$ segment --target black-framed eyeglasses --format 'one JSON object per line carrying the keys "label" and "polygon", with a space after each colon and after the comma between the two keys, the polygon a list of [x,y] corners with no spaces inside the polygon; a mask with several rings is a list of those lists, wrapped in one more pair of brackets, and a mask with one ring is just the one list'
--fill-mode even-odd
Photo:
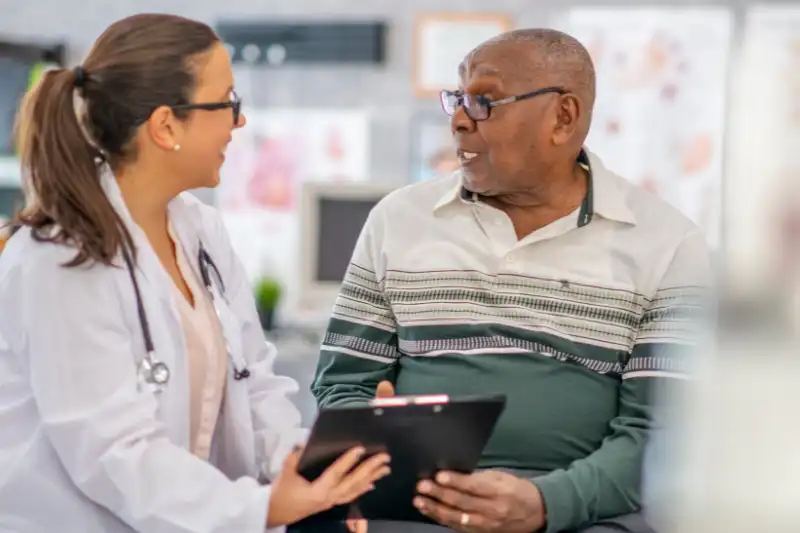
{"label": "black-framed eyeglasses", "polygon": [[440,92],[440,102],[445,113],[450,116],[454,115],[459,106],[463,106],[468,117],[475,121],[480,121],[488,119],[492,108],[497,106],[511,103],[535,97],[544,94],[550,93],[565,94],[570,92],[560,87],[547,87],[527,93],[496,100],[491,100],[487,97],[483,95],[476,95],[459,91],[449,91],[445,90]]}
{"label": "black-framed eyeglasses", "polygon": [[241,113],[241,99],[235,91],[231,91],[231,95],[230,100],[226,102],[210,103],[201,103],[183,104],[170,106],[171,109],[176,110],[201,110],[212,111],[226,109],[230,108],[232,111],[234,124],[238,126]]}

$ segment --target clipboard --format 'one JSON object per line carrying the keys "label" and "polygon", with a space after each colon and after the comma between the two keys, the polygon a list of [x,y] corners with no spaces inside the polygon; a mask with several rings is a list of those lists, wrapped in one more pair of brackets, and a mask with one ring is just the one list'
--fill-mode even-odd
{"label": "clipboard", "polygon": [[475,396],[451,398],[446,395],[379,397],[367,405],[324,408],[320,410],[297,468],[301,475],[310,481],[314,480],[345,451],[359,444],[366,449],[365,458],[384,451],[391,455],[391,474],[377,482],[375,489],[351,504],[337,507],[303,520],[302,524],[335,521],[356,517],[375,520],[431,522],[412,505],[418,481],[432,478],[440,469],[468,473],[474,471],[506,403],[505,395]]}

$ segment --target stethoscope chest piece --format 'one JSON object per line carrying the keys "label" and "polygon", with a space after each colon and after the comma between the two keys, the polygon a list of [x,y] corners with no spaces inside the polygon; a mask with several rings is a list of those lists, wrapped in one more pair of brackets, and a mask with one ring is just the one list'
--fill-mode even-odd
{"label": "stethoscope chest piece", "polygon": [[151,370],[152,374],[152,380],[154,384],[165,386],[168,382],[170,377],[170,373],[169,369],[165,363],[161,362],[156,362]]}
{"label": "stethoscope chest piece", "polygon": [[[123,254],[134,291],[136,300],[138,317],[140,322],[146,355],[140,362],[138,366],[138,378],[140,387],[146,387],[156,394],[163,392],[170,380],[170,371],[167,364],[157,359],[151,334],[141,294],[134,270],[135,266],[130,252],[124,248]],[[224,297],[224,285],[219,271],[211,258],[204,248],[201,243],[199,247],[198,259],[200,272],[204,283],[212,298],[213,305],[225,335],[225,321],[220,306]],[[233,363],[235,380],[242,380],[250,377],[250,372],[247,368],[246,362],[242,361],[239,365]],[[234,362],[234,356],[226,337],[225,342],[229,358]]]}
{"label": "stethoscope chest piece", "polygon": [[149,356],[142,360],[139,366],[139,377],[141,382],[150,387],[153,392],[158,393],[162,392],[168,383],[170,378],[170,372],[169,368],[165,363],[158,361],[149,353]]}

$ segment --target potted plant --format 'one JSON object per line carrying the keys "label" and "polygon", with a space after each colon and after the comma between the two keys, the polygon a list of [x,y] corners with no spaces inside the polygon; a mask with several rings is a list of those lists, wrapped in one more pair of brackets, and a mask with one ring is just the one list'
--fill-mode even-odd
{"label": "potted plant", "polygon": [[273,278],[263,277],[257,283],[255,287],[255,298],[258,312],[262,328],[267,331],[271,331],[274,327],[274,321],[275,311],[280,301],[282,294],[282,288],[279,282]]}

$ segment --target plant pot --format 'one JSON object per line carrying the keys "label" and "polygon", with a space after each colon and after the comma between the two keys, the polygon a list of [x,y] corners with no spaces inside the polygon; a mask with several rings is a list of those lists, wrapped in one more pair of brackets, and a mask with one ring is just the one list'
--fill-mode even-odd
{"label": "plant pot", "polygon": [[263,330],[267,331],[271,331],[274,327],[274,322],[275,308],[269,308],[267,309],[259,309],[258,312],[260,323]]}

